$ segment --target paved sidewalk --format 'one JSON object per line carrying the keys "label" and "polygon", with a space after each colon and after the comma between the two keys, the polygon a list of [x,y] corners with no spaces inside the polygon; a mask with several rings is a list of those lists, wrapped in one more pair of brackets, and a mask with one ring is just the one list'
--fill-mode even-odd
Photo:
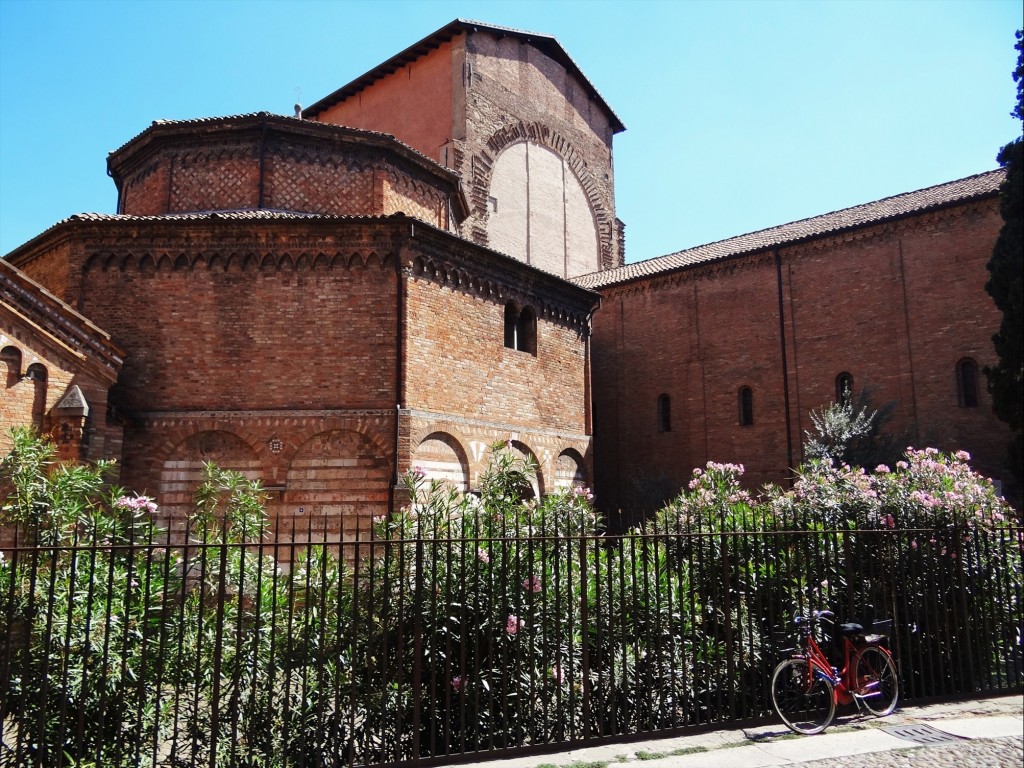
{"label": "paved sidewalk", "polygon": [[928,762],[932,768],[1019,768],[1024,764],[1024,697],[1014,696],[903,708],[884,718],[852,716],[840,717],[822,734],[807,737],[794,734],[780,724],[620,744],[611,744],[557,753],[474,763],[485,768],[541,768],[547,766],[582,768],[695,768],[767,768],[800,764],[802,768],[903,768]]}

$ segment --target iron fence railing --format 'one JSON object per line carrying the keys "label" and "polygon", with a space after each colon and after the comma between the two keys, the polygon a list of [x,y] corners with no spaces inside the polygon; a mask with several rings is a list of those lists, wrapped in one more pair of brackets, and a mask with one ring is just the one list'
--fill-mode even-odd
{"label": "iron fence railing", "polygon": [[294,528],[257,543],[225,543],[215,536],[183,544],[105,541],[95,534],[64,546],[14,545],[0,563],[0,766],[307,766],[366,765],[502,754],[519,747],[583,742],[769,717],[769,675],[781,652],[779,636],[794,612],[827,607],[854,621],[873,606],[875,617],[895,620],[890,644],[898,659],[903,701],[1022,690],[1021,529],[956,526],[866,530],[824,530],[794,525],[757,531],[696,529],[610,535],[513,535],[499,538],[389,539],[346,535],[316,544]]}

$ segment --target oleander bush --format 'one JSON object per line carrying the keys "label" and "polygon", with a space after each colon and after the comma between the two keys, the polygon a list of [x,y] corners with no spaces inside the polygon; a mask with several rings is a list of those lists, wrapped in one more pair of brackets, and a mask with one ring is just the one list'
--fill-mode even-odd
{"label": "oleander bush", "polygon": [[109,465],[86,467],[57,464],[46,442],[22,431],[0,467],[4,504],[1,520],[34,543],[0,558],[0,713],[4,723],[1,765],[130,765],[325,766],[372,763],[752,718],[769,713],[768,680],[781,648],[776,634],[795,612],[828,607],[845,619],[859,619],[868,604],[896,622],[892,643],[909,697],[1020,687],[1021,538],[989,482],[970,470],[967,455],[911,450],[894,466],[867,471],[831,458],[810,461],[797,471],[791,488],[743,489],[741,465],[712,463],[695,471],[689,485],[639,529],[617,535],[606,533],[586,488],[567,488],[538,500],[533,496],[533,465],[505,444],[495,445],[478,493],[462,493],[413,469],[404,479],[405,507],[374,522],[371,539],[278,547],[271,539],[260,484],[210,465],[196,497],[186,541],[172,541],[152,524],[153,501],[107,484]]}

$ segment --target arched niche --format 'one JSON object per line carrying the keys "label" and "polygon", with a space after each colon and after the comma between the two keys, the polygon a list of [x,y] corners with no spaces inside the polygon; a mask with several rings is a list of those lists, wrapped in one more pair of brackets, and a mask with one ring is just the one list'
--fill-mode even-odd
{"label": "arched niche", "polygon": [[422,440],[412,455],[412,466],[422,472],[428,480],[437,480],[447,483],[463,493],[469,490],[469,472],[466,452],[454,437],[442,432],[434,432]]}

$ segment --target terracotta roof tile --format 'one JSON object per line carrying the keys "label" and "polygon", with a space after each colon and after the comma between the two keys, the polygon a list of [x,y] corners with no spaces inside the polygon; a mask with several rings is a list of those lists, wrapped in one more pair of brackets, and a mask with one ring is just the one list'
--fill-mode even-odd
{"label": "terracotta roof tile", "polygon": [[952,204],[995,194],[1005,175],[1003,170],[999,169],[962,179],[766,229],[695,247],[647,260],[573,278],[573,282],[584,287],[595,289],[669,272],[695,265],[711,262],[889,220]]}
{"label": "terracotta roof tile", "polygon": [[127,148],[155,129],[166,128],[186,128],[196,126],[209,126],[222,125],[229,128],[240,122],[249,122],[261,120],[271,121],[283,126],[301,126],[302,128],[328,134],[371,137],[393,143],[409,154],[415,156],[446,175],[457,178],[458,174],[387,132],[338,125],[262,111],[251,113],[223,116],[210,116],[176,120],[156,119],[142,131],[108,154],[108,158],[113,158],[124,152]]}

